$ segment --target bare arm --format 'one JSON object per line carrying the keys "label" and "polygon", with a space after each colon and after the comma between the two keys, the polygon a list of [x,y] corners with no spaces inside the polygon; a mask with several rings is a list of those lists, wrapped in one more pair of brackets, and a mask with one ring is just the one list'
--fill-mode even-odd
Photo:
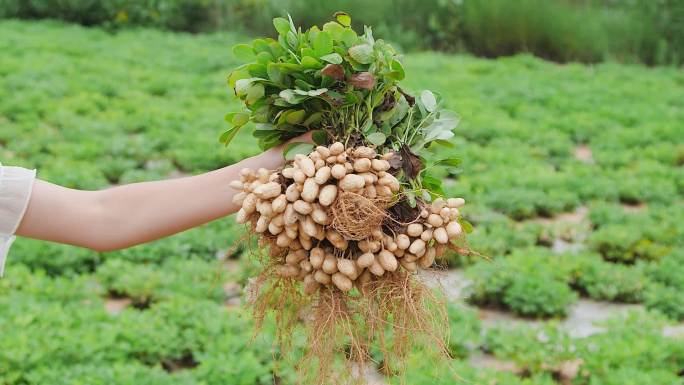
{"label": "bare arm", "polygon": [[80,246],[99,251],[109,251],[128,247],[158,239],[205,223],[236,212],[239,208],[232,201],[235,191],[229,187],[230,180],[239,179],[239,171],[244,167],[275,169],[283,164],[282,147],[276,147],[261,154],[230,166],[200,175],[169,180],[131,184],[99,191],[84,191],[69,189],[39,180],[35,183],[26,213],[17,231],[17,235]]}

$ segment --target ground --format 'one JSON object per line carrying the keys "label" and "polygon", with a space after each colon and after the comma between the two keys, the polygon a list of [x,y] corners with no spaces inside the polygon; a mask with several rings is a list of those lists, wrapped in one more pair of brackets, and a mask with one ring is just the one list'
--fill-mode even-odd
{"label": "ground", "polygon": [[[411,360],[406,381],[410,384],[492,383],[505,384],[683,384],[684,346],[680,322],[684,317],[684,101],[684,73],[677,69],[605,64],[590,66],[575,64],[559,65],[528,56],[485,60],[462,55],[423,53],[405,55],[408,91],[435,90],[461,118],[456,147],[434,155],[456,155],[463,159],[462,172],[444,176],[449,194],[467,198],[465,214],[476,227],[469,244],[482,256],[452,259],[440,279],[449,296],[453,360],[448,364],[423,359],[419,350]],[[0,381],[4,384],[257,384],[294,384],[293,368],[275,363],[270,327],[250,344],[251,320],[241,305],[241,289],[255,268],[239,249],[225,255],[241,232],[230,217],[161,241],[124,251],[104,254],[24,239],[15,242],[0,289],[0,329],[4,334],[0,356]],[[225,126],[223,114],[238,107],[226,85],[226,75],[236,63],[229,46],[243,38],[232,34],[190,35],[141,30],[111,33],[51,22],[1,21],[0,32],[0,159],[4,163],[38,169],[39,177],[71,187],[92,188],[196,173],[227,165],[258,151],[246,132],[227,150],[216,140]]]}

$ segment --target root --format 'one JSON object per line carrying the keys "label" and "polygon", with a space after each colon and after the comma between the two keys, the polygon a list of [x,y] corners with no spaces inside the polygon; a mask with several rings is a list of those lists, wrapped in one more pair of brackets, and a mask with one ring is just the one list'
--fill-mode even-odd
{"label": "root", "polygon": [[[300,282],[293,278],[284,278],[277,274],[277,267],[283,265],[287,250],[276,246],[274,237],[261,235],[258,248],[253,242],[250,249],[252,256],[261,262],[263,269],[250,286],[256,337],[268,315],[273,315],[275,323],[274,360],[296,365],[299,375],[299,382],[316,385],[362,383],[364,368],[374,360],[386,375],[403,375],[406,370],[406,361],[413,348],[420,345],[424,352],[440,358],[448,358],[448,320],[443,300],[412,274],[405,271],[387,272],[349,293],[341,292],[333,286],[323,287],[314,295],[304,295]],[[382,223],[385,213],[381,204],[355,194],[343,198],[343,205],[332,209],[348,211],[335,213],[336,218],[353,218],[362,211],[355,211],[364,205],[368,208],[363,217],[346,228],[357,234],[377,226],[369,222]],[[294,354],[295,331],[303,324],[307,340],[304,356]]]}
{"label": "root", "polygon": [[[416,279],[415,275],[402,272],[388,273],[364,286],[361,293],[351,295],[332,288],[323,288],[314,296],[303,296],[296,286],[296,281],[277,277],[274,270],[268,269],[259,277],[265,279],[264,288],[254,306],[254,315],[258,326],[262,325],[265,315],[273,309],[276,326],[276,344],[283,357],[292,351],[293,331],[303,319],[307,338],[305,355],[297,364],[300,382],[309,384],[328,385],[334,377],[334,383],[344,384],[349,383],[361,384],[364,380],[360,374],[370,362],[375,361],[386,375],[404,375],[406,368],[406,360],[414,347],[422,346],[427,354],[441,358],[448,358],[448,320],[443,301],[438,298],[432,290]],[[370,352],[373,346],[381,355],[373,357]],[[347,366],[344,370],[340,370],[339,362]],[[300,317],[303,310],[307,312],[306,317]]]}
{"label": "root", "polygon": [[362,240],[370,237],[373,230],[381,227],[383,221],[387,216],[386,208],[389,203],[389,199],[384,199],[380,197],[372,199],[366,197],[362,195],[350,192],[341,192],[332,207],[332,213],[333,221],[331,226],[348,240]]}
{"label": "root", "polygon": [[[336,289],[324,288],[319,292],[317,300],[311,311],[311,315],[307,327],[307,342],[308,350],[299,368],[300,378],[309,380],[318,385],[329,384],[336,356],[345,356],[348,369],[355,365],[361,372],[369,359],[367,346],[362,335],[363,329],[357,314],[354,298]],[[309,372],[313,362],[317,365],[313,374]],[[357,382],[363,380],[359,375]],[[345,373],[351,373],[350,369]]]}
{"label": "root", "polygon": [[449,333],[448,328],[449,323],[444,301],[438,298],[432,290],[423,283],[416,279],[415,275],[404,272],[387,273],[379,279],[368,284],[365,290],[368,303],[363,305],[364,316],[369,329],[369,334],[378,345],[382,356],[382,370],[387,374],[396,373],[402,375],[405,371],[405,362],[411,348],[417,345],[421,345],[430,353],[445,358],[449,357],[448,344]]}

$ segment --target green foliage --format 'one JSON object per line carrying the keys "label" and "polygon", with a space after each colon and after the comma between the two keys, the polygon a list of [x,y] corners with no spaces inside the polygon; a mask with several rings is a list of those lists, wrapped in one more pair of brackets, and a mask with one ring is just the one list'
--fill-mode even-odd
{"label": "green foliage", "polygon": [[[680,70],[611,64],[558,66],[530,56],[486,60],[460,55],[424,53],[403,56],[406,75],[401,87],[418,97],[428,87],[444,107],[457,109],[464,119],[452,147],[431,146],[431,159],[463,158],[459,168],[430,170],[448,194],[467,198],[464,214],[476,227],[469,239],[472,248],[494,259],[492,263],[474,255],[455,262],[474,265],[467,270],[474,278],[473,297],[498,307],[524,309],[547,312],[534,293],[543,285],[561,290],[545,301],[559,314],[569,289],[598,300],[642,302],[674,319],[681,319],[684,181],[681,126],[674,123],[684,121],[684,105],[681,95],[684,78]],[[242,287],[254,273],[245,262],[229,276],[221,274],[212,261],[228,252],[242,234],[229,218],[147,245],[105,254],[19,238],[13,246],[0,287],[0,330],[4,331],[0,356],[0,384],[93,384],[272,384],[274,372],[283,384],[295,383],[291,366],[275,367],[271,325],[252,345],[250,317],[244,310],[226,309],[223,281],[236,279]],[[38,168],[39,178],[73,187],[96,188],[207,171],[258,153],[255,141],[245,132],[238,133],[228,152],[216,144],[226,109],[225,70],[240,62],[227,47],[244,39],[230,34],[195,35],[173,34],[150,30],[120,31],[116,34],[53,22],[0,22],[0,158],[4,164]],[[425,359],[424,352],[414,352],[405,382],[412,384],[450,384],[469,379],[476,383],[550,385],[557,374],[551,364],[565,360],[565,337],[555,330],[548,341],[531,332],[499,331],[483,340],[488,331],[478,320],[477,308],[451,307],[451,353],[463,359],[445,363]],[[681,384],[682,341],[661,336],[662,321],[649,316],[621,319],[607,327],[604,334],[573,341],[576,357],[585,361],[574,384]],[[516,359],[518,366],[537,369],[526,378],[472,366],[467,362],[491,344],[502,360]],[[355,26],[369,17],[399,19],[399,10],[375,13],[385,2],[363,2],[364,12],[336,5],[353,13]],[[588,253],[555,255],[540,246],[551,246],[555,236],[587,246]],[[139,307],[129,306],[116,316],[104,310],[112,292],[132,298]],[[409,41],[422,31],[394,21],[373,31],[386,37],[391,29]],[[434,28],[420,19],[431,2],[403,2],[424,28]],[[567,220],[563,214],[585,204],[590,210],[588,221]],[[313,19],[319,11],[328,19],[327,4],[301,2]],[[453,17],[435,4],[432,10],[445,20],[444,29],[459,28]],[[590,161],[575,158],[579,145],[591,151]],[[309,26],[307,12],[292,13]]]}
{"label": "green foliage", "polygon": [[503,303],[516,313],[526,316],[535,316],[539,317],[552,316],[561,316],[565,315],[568,308],[576,300],[577,296],[565,283],[552,280],[547,280],[547,277],[539,276],[524,276],[513,280],[510,286],[506,289],[505,294],[503,299]]}
{"label": "green foliage", "polygon": [[651,309],[657,310],[671,318],[679,321],[684,320],[684,299],[681,288],[658,284],[653,284],[647,289],[645,297],[645,303],[648,308]]}
{"label": "green foliage", "polygon": [[211,299],[218,302],[224,299],[222,283],[226,279],[220,265],[201,261],[185,260],[169,260],[161,265],[147,265],[116,259],[111,259],[98,268],[96,275],[107,291],[116,296],[125,296],[131,298],[136,306],[148,306],[152,303],[180,296],[195,298]]}
{"label": "green foliage", "polygon": [[355,15],[354,26],[372,25],[379,34],[406,49],[468,50],[479,55],[496,56],[527,52],[552,60],[594,62],[609,59],[650,64],[681,64],[684,59],[684,35],[679,27],[684,21],[684,6],[677,0],[651,1],[647,0],[602,2],[587,2],[528,0],[512,2],[503,0],[483,0],[461,1],[429,0],[418,2],[407,0],[376,0],[371,3],[359,0],[306,1],[296,0],[147,0],[143,1],[109,0],[102,1],[84,0],[57,1],[53,0],[4,0],[0,5],[0,17],[39,18],[54,18],[90,25],[102,25],[111,29],[133,26],[147,26],[191,32],[223,29],[240,30],[253,35],[270,34],[273,17],[285,17],[287,12],[306,26],[323,24],[338,9]]}
{"label": "green foliage", "polygon": [[[667,378],[672,381],[675,373],[681,370],[684,359],[684,351],[680,339],[669,339],[662,335],[661,328],[664,323],[662,319],[651,313],[639,312],[632,312],[625,316],[613,318],[601,325],[611,332],[595,334],[585,340],[580,340],[577,346],[578,355],[584,359],[584,369],[605,381],[613,376],[613,370],[632,370],[640,368],[657,378]],[[670,376],[665,376],[663,372],[669,372]]]}
{"label": "green foliage", "polygon": [[449,320],[449,325],[451,334],[449,338],[449,353],[454,358],[467,358],[472,351],[481,344],[481,326],[475,310],[464,306],[450,303],[447,308]]}
{"label": "green foliage", "polygon": [[644,267],[646,274],[655,282],[647,288],[645,298],[645,303],[648,308],[657,310],[671,318],[677,320],[684,320],[684,296],[681,294],[684,289],[684,249],[679,248],[670,254],[664,257],[657,263],[650,263]]}
{"label": "green foliage", "polygon": [[255,123],[254,135],[263,150],[308,131],[325,131],[330,141],[339,140],[347,143],[351,137],[382,148],[388,138],[396,151],[404,144],[416,152],[433,141],[451,139],[457,118],[438,110],[438,101],[432,92],[425,90],[416,100],[404,93],[397,84],[406,74],[395,50],[382,40],[375,40],[370,27],[364,27],[364,34],[360,37],[350,26],[351,19],[347,13],[338,13],[335,21],[326,22],[321,29],[315,26],[303,32],[294,25],[292,19],[275,18],[273,22],[279,39],[255,39],[249,44],[238,44],[233,47],[233,54],[239,59],[248,62],[233,70],[229,77],[229,85],[244,103],[249,111],[229,113],[225,119],[233,126],[221,136],[220,141],[227,146],[242,127],[250,121]]}
{"label": "green foliage", "polygon": [[142,1],[108,0],[103,1],[89,0],[70,0],[66,1],[52,0],[33,0],[29,1],[5,0],[0,5],[0,17],[41,18],[48,18],[61,19],[86,25],[102,25],[113,28],[135,25],[153,26],[172,30],[196,32],[201,30],[214,29],[220,25],[216,17],[222,8],[222,2],[215,0],[148,0]]}
{"label": "green foliage", "polygon": [[[427,163],[423,156],[428,154],[424,150],[434,143],[448,145],[458,123],[457,115],[441,109],[441,99],[429,90],[424,90],[415,98],[401,89],[398,82],[404,79],[405,71],[398,54],[389,44],[373,36],[371,28],[365,25],[363,35],[359,36],[350,26],[351,17],[343,12],[337,12],[334,21],[303,31],[295,26],[291,17],[274,19],[273,23],[278,35],[277,40],[269,38],[254,39],[250,44],[236,44],[232,50],[235,57],[248,62],[232,70],[227,81],[237,97],[245,103],[246,111],[228,113],[224,119],[232,126],[220,136],[219,141],[228,146],[243,126],[254,122],[253,134],[261,148],[265,150],[306,132],[313,131],[327,138],[323,143],[328,144],[337,141],[351,145],[373,145],[379,153],[394,151],[403,163],[396,167],[400,181],[406,182],[409,202],[415,204],[416,197],[426,200],[445,194],[440,181],[428,173],[435,167],[458,167],[461,159],[450,157]],[[290,161],[296,154],[311,151],[310,145],[302,143],[290,143],[286,149],[285,156]]]}
{"label": "green foliage", "polygon": [[371,131],[373,124],[373,110],[383,102],[387,91],[394,90],[395,82],[403,77],[403,68],[400,76],[393,70],[395,66],[402,68],[393,49],[381,40],[375,41],[369,27],[361,37],[351,28],[334,21],[324,24],[321,31],[317,26],[303,32],[295,26],[291,19],[275,18],[273,22],[279,39],[256,39],[249,44],[239,44],[233,47],[233,53],[239,59],[248,62],[230,72],[229,85],[250,111],[227,114],[226,119],[233,127],[220,138],[227,146],[239,129],[250,120],[257,124],[254,134],[258,139],[261,148],[266,149],[307,131],[318,130],[330,127],[329,137],[344,140],[352,131],[367,135],[377,132],[377,127]]}
{"label": "green foliage", "polygon": [[[4,330],[12,330],[4,338],[4,347],[0,355],[0,381],[9,384],[39,384],[48,383],[69,384],[77,382],[117,384],[146,383],[155,384],[168,383],[189,384],[193,383],[222,384],[226,382],[247,385],[271,383],[275,370],[271,348],[273,331],[268,326],[262,337],[247,345],[253,328],[240,311],[226,309],[222,303],[205,299],[211,277],[207,270],[213,269],[200,262],[198,268],[189,262],[172,262],[161,268],[170,271],[177,269],[174,283],[169,283],[165,289],[178,291],[176,295],[164,297],[144,311],[129,308],[116,315],[107,314],[93,277],[82,275],[75,278],[50,278],[23,268],[14,268],[11,275],[0,281],[0,305],[3,309],[1,323]],[[150,274],[144,276],[124,267],[119,273],[119,282],[123,282],[128,274],[150,279]],[[291,381],[291,373],[283,370],[284,381]],[[174,375],[166,372],[171,370],[178,370]]]}
{"label": "green foliage", "polygon": [[577,296],[570,289],[594,299],[628,303],[638,303],[643,301],[645,293],[651,281],[641,267],[630,267],[606,262],[597,254],[587,253],[556,256],[540,250],[525,251],[517,251],[507,258],[478,262],[467,271],[474,280],[470,289],[471,293],[470,300],[475,303],[490,306],[503,306],[521,315],[538,316],[549,316],[564,315]]}
{"label": "green foliage", "polygon": [[576,294],[572,292],[567,284],[568,268],[558,267],[562,261],[560,258],[542,250],[530,250],[526,252],[517,252],[509,257],[492,261],[480,261],[467,271],[474,281],[470,287],[470,301],[481,305],[505,307],[521,315],[541,317],[564,316],[568,308],[576,299]]}
{"label": "green foliage", "polygon": [[[458,361],[444,362],[440,361],[426,360],[422,352],[416,352],[410,356],[406,376],[406,383],[418,385],[450,385],[455,383],[492,384],[521,385],[554,385],[555,383],[551,377],[547,375],[533,375],[528,378],[521,378],[512,373],[493,369],[475,367],[470,365],[464,361]],[[391,384],[396,385],[401,384],[400,380],[392,380]]]}
{"label": "green foliage", "polygon": [[[660,331],[663,321],[653,313],[633,312],[627,315],[607,320],[602,326],[609,332],[598,333],[585,338],[574,339],[556,325],[552,323],[539,326],[521,326],[512,328],[504,325],[498,326],[487,333],[485,345],[497,357],[513,361],[522,369],[534,374],[558,372],[563,362],[581,360],[580,375],[572,382],[579,384],[609,384],[626,383],[635,385],[644,383],[663,384],[681,384],[682,380],[678,376],[684,357],[681,340],[665,338]],[[618,379],[625,382],[614,382]],[[629,374],[636,375],[630,378]]]}
{"label": "green foliage", "polygon": [[51,275],[68,275],[82,273],[92,272],[102,259],[102,255],[93,251],[69,246],[43,242],[29,239],[19,239],[14,242],[12,249],[12,260],[30,267],[34,269],[41,269]]}
{"label": "green foliage", "polygon": [[485,345],[488,351],[492,352],[495,356],[511,360],[521,365],[522,369],[535,373],[551,371],[563,362],[568,361],[576,357],[576,349],[574,341],[554,323],[547,323],[540,327],[519,326],[511,328],[510,326],[500,325],[496,326],[487,332],[485,340]]}
{"label": "green foliage", "polygon": [[473,207],[469,205],[464,209],[464,213],[476,226],[472,234],[468,235],[468,241],[472,249],[486,256],[503,256],[509,254],[515,249],[522,249],[534,246],[539,243],[543,229],[540,225],[531,223],[518,223],[505,216],[483,208]]}
{"label": "green foliage", "polygon": [[645,269],[647,274],[655,281],[678,289],[684,289],[684,248],[679,248],[663,258],[657,263],[647,265]]}
{"label": "green foliage", "polygon": [[632,263],[638,260],[657,260],[666,255],[676,246],[682,245],[684,232],[678,222],[684,213],[681,207],[658,206],[634,213],[628,213],[622,207],[609,206],[598,208],[596,213],[591,214],[593,221],[598,225],[598,229],[592,233],[589,239],[590,246],[602,255],[606,260],[627,263]]}
{"label": "green foliage", "polygon": [[588,254],[569,258],[576,259],[571,263],[575,265],[570,281],[570,285],[592,299],[629,303],[637,303],[642,302],[645,289],[648,285],[649,281],[641,269],[604,262],[598,255]]}

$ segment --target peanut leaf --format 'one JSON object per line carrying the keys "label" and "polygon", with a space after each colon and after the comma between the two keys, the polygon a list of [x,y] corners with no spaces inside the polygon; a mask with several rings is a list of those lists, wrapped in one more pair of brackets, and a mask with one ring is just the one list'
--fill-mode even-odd
{"label": "peanut leaf", "polygon": [[321,57],[325,55],[330,54],[333,50],[333,40],[330,34],[326,31],[322,31],[317,34],[315,39],[313,43],[313,46],[316,57]]}
{"label": "peanut leaf", "polygon": [[238,44],[232,47],[232,51],[235,56],[238,60],[243,60],[247,61],[255,59],[255,53],[251,45],[245,44]]}
{"label": "peanut leaf", "polygon": [[274,26],[277,32],[281,35],[286,35],[289,31],[290,33],[290,25],[289,21],[283,18],[274,18],[273,21]]}
{"label": "peanut leaf", "polygon": [[440,165],[452,167],[458,167],[462,164],[462,160],[459,158],[451,157],[453,158],[446,158],[435,161],[435,165]]}
{"label": "peanut leaf", "polygon": [[331,54],[324,55],[320,57],[320,59],[326,62],[333,64],[340,64],[343,62],[343,58],[337,53],[329,53]]}
{"label": "peanut leaf", "polygon": [[428,112],[433,112],[436,110],[437,104],[436,98],[432,92],[428,90],[424,90],[421,94],[420,98],[423,105]]}
{"label": "peanut leaf", "polygon": [[361,44],[352,47],[348,50],[349,56],[359,63],[364,64],[370,64],[373,60],[373,47],[369,44]]}
{"label": "peanut leaf", "polygon": [[337,22],[346,27],[349,27],[351,24],[351,19],[350,15],[345,12],[335,12],[334,16]]}
{"label": "peanut leaf", "polygon": [[291,142],[285,146],[283,153],[285,160],[293,160],[297,154],[301,154],[306,155],[310,153],[313,149],[314,145],[310,143],[300,142]]}
{"label": "peanut leaf", "polygon": [[367,141],[377,146],[383,145],[386,140],[386,136],[383,133],[379,132],[374,132],[366,137]]}
{"label": "peanut leaf", "polygon": [[220,136],[219,141],[221,143],[225,145],[223,146],[228,146],[228,144],[232,141],[239,131],[242,126],[235,126],[225,132]]}

